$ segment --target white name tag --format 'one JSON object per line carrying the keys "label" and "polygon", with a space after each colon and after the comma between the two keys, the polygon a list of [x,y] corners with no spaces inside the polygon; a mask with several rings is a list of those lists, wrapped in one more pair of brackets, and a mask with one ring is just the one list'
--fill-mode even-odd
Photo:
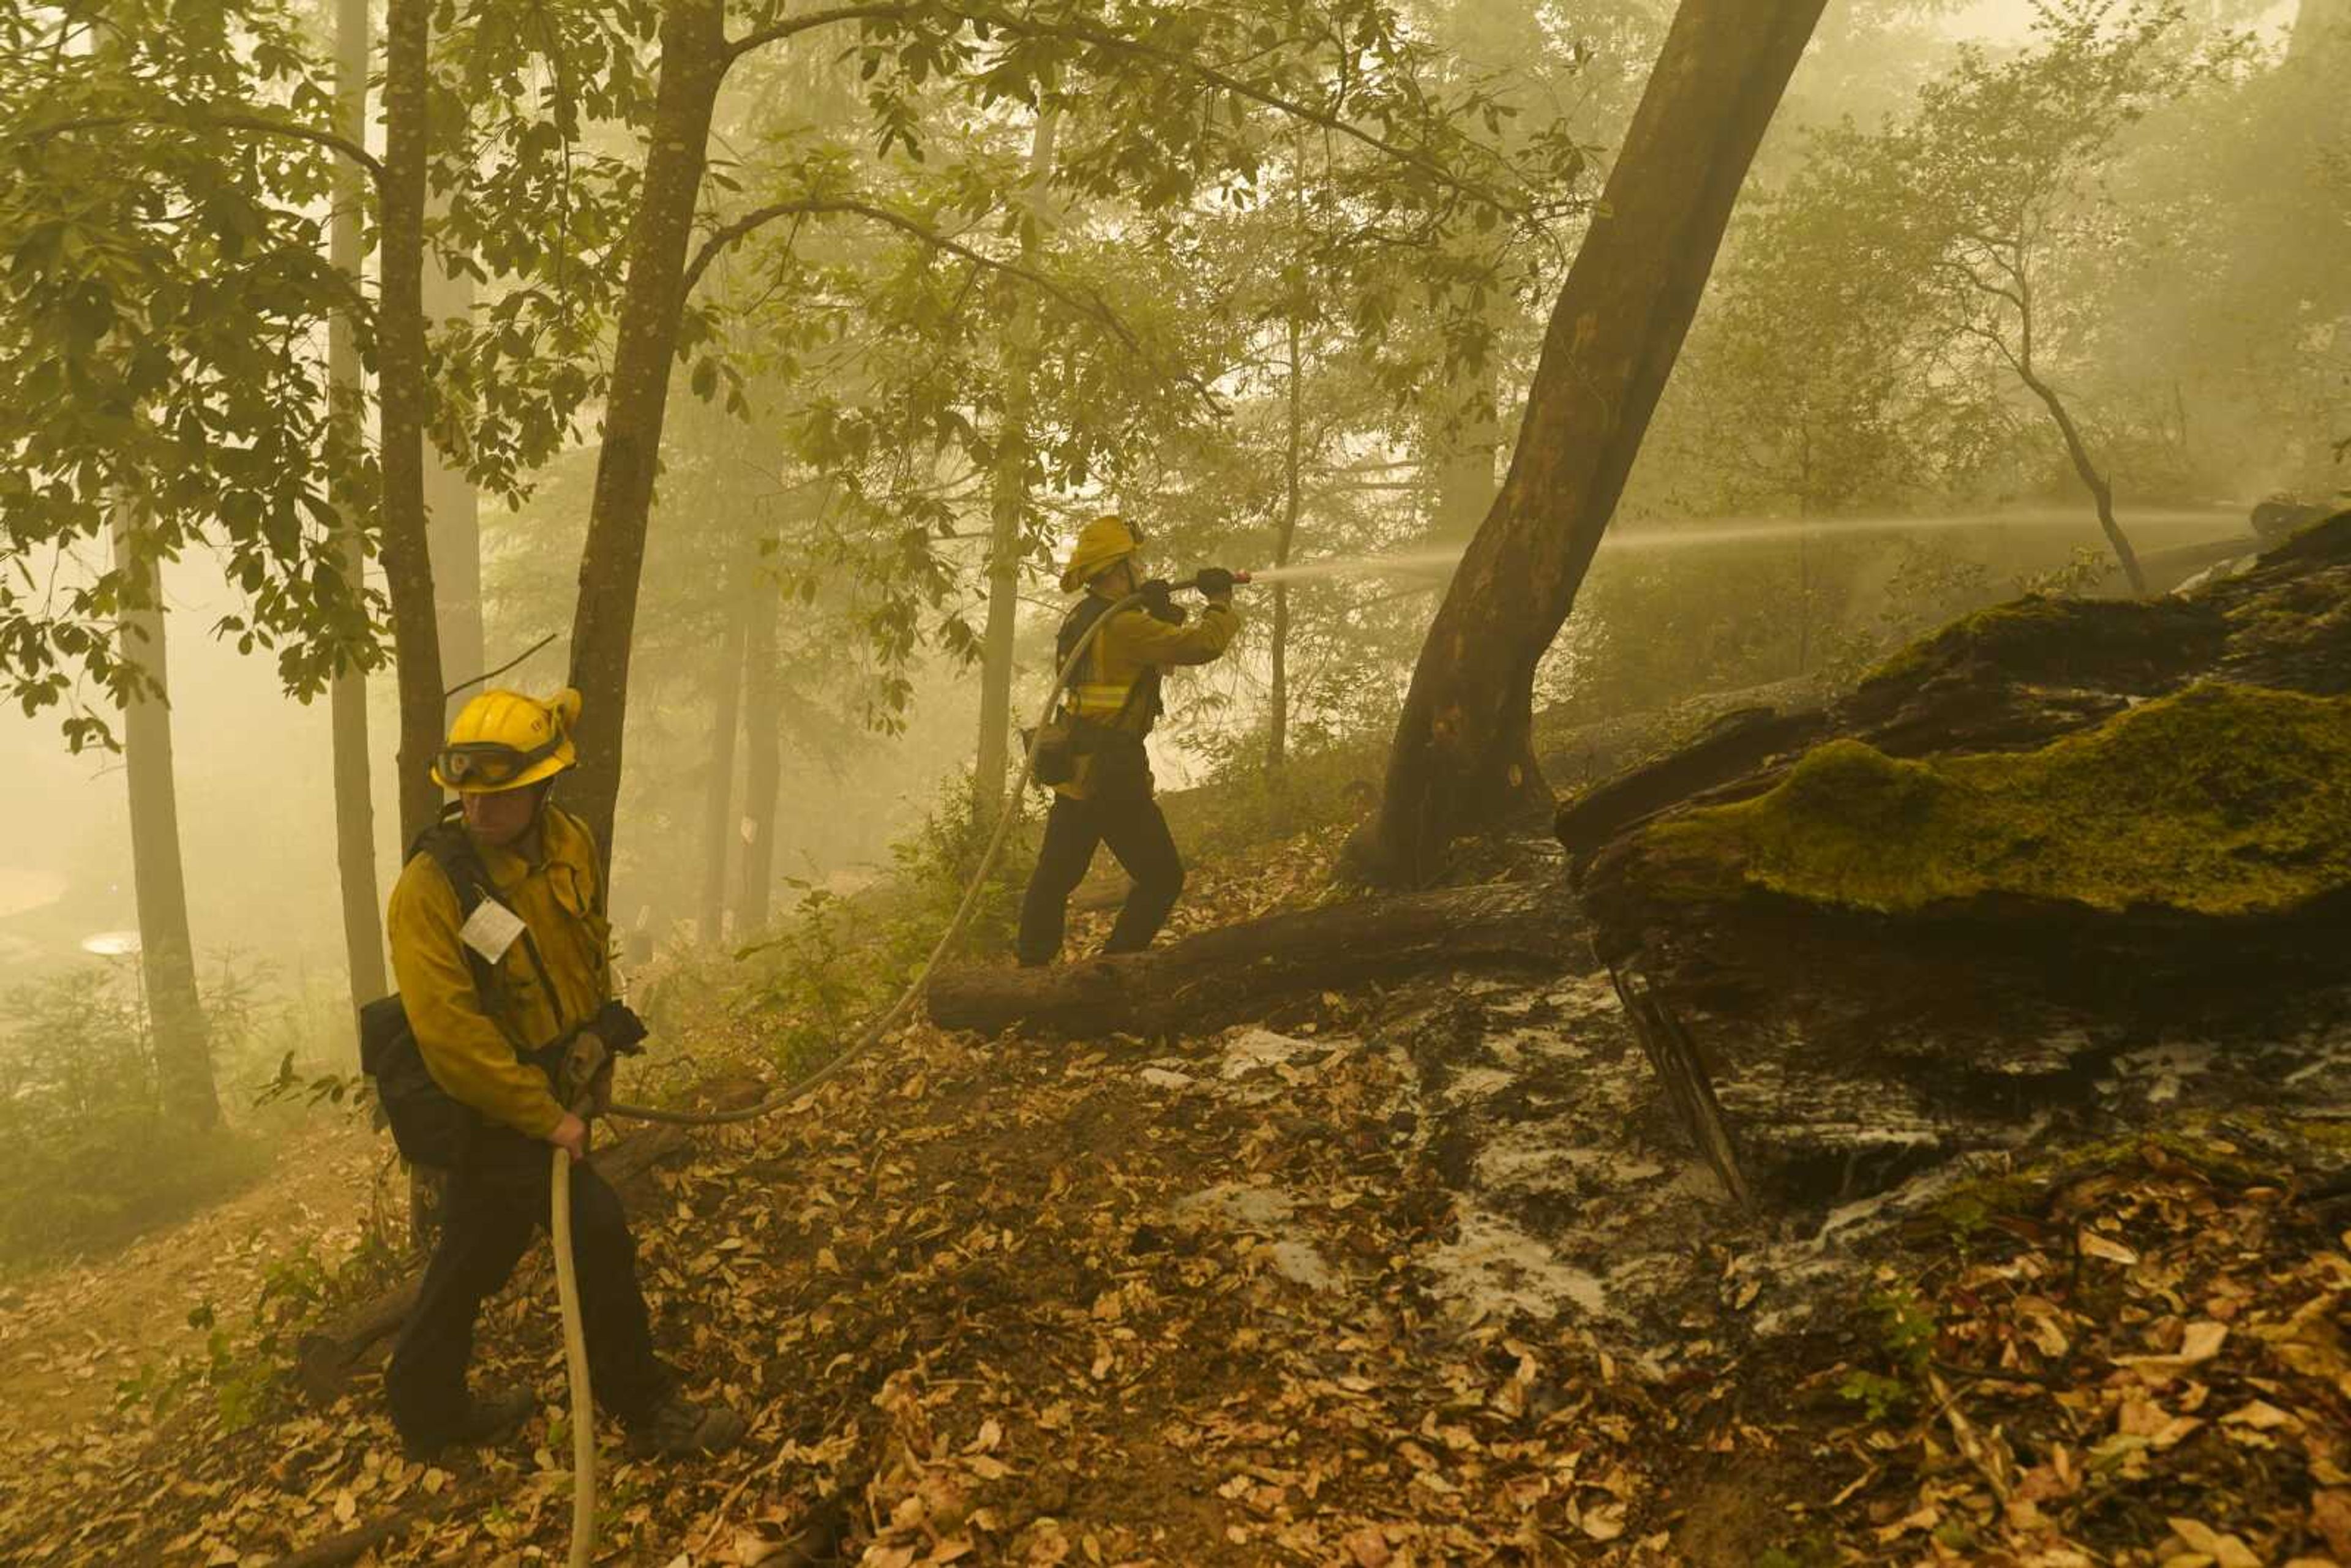
{"label": "white name tag", "polygon": [[477,905],[460,928],[459,936],[465,945],[492,963],[499,961],[525,929],[525,922],[496,900],[486,898]]}

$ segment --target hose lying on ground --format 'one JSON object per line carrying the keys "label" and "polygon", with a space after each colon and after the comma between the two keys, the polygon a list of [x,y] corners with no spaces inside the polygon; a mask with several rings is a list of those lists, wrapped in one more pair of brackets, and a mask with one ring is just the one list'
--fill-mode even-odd
{"label": "hose lying on ground", "polygon": [[[593,1405],[571,1245],[569,1153],[559,1146],[554,1150],[550,1226],[565,1341],[573,1453],[573,1501],[569,1568],[590,1568],[595,1535],[595,1453]],[[694,1126],[735,1124],[758,1119],[786,1108],[870,1051],[904,1018],[923,992],[937,965],[966,930],[985,884],[1003,853],[1016,812],[1007,804],[949,924],[895,1002],[865,1029],[852,1045],[825,1064],[754,1105],[728,1111],[681,1112],[614,1102],[606,1113],[634,1120]],[[1010,800],[1016,803],[1029,786],[1036,763],[1038,739],[1077,667],[1112,616],[1145,600],[1139,591],[1120,599],[1089,626],[1060,669],[1029,743]]]}

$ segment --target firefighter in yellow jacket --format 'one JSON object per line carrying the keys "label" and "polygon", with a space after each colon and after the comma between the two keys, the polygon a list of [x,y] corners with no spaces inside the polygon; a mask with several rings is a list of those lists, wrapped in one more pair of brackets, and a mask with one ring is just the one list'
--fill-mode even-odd
{"label": "firefighter in yellow jacket", "polygon": [[1017,943],[1019,960],[1029,967],[1052,963],[1063,944],[1067,899],[1086,874],[1097,846],[1106,844],[1134,883],[1102,949],[1108,954],[1147,948],[1171,912],[1184,883],[1184,866],[1155,794],[1144,742],[1162,709],[1158,684],[1166,666],[1209,664],[1228,648],[1239,627],[1228,573],[1205,572],[1199,588],[1208,601],[1199,617],[1186,624],[1165,601],[1113,611],[1113,606],[1144,587],[1136,568],[1138,541],[1121,518],[1106,515],[1083,528],[1061,580],[1063,592],[1086,594],[1064,622],[1060,641],[1064,659],[1093,621],[1105,617],[1064,698],[1078,759],[1072,778],[1056,786],[1037,863],[1024,898]]}
{"label": "firefighter in yellow jacket", "polygon": [[[585,1028],[610,1030],[614,1011],[634,1022],[611,998],[605,902],[596,843],[585,823],[549,803],[552,779],[577,760],[570,730],[580,708],[578,692],[567,690],[550,703],[507,691],[486,691],[464,706],[432,770],[435,782],[458,793],[464,839],[443,838],[443,852],[413,852],[391,896],[387,930],[402,1007],[431,1080],[474,1115],[448,1177],[440,1238],[384,1379],[394,1422],[412,1457],[501,1438],[531,1413],[528,1392],[469,1395],[465,1376],[480,1303],[503,1285],[550,1212],[550,1145],[584,1160],[589,1130],[557,1097],[548,1065]],[[715,1451],[739,1438],[745,1425],[734,1412],[685,1399],[653,1346],[647,1309],[636,1278],[634,1245],[618,1197],[588,1164],[571,1176],[573,1247],[592,1382],[600,1405],[624,1423],[640,1455]],[[444,860],[480,874],[463,899]]]}

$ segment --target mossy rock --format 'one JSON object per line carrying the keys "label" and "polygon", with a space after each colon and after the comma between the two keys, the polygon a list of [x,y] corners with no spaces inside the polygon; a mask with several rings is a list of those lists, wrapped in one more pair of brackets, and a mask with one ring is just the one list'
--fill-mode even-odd
{"label": "mossy rock", "polygon": [[2171,688],[2216,657],[2227,632],[2223,618],[2210,607],[2181,600],[2081,600],[2033,595],[1977,612],[1897,652],[1864,677],[1852,702],[1858,717],[1890,709],[1920,686],[1938,678],[1991,670],[2009,680],[2148,695]]}
{"label": "mossy rock", "polygon": [[1761,890],[1836,909],[1912,915],[1988,897],[2027,898],[2114,913],[2152,908],[2220,918],[2284,915],[2351,886],[2351,700],[2208,683],[2131,708],[2099,726],[2032,751],[1904,760],[1848,738],[1817,747],[1771,791],[1738,804],[1687,810],[1640,832],[1641,880],[1658,900],[1704,900]]}

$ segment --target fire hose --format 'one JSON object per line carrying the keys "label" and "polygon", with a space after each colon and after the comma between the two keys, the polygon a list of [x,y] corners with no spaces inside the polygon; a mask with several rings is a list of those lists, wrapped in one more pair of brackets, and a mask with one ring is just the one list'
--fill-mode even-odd
{"label": "fire hose", "polygon": [[[753,1105],[725,1111],[685,1112],[614,1102],[604,1108],[605,1115],[693,1127],[737,1124],[763,1118],[792,1104],[872,1049],[905,1017],[947,952],[962,936],[1008,841],[1015,811],[1003,810],[956,908],[923,962],[891,1007],[867,1026],[852,1044],[821,1066]],[[573,1482],[570,1568],[590,1568],[595,1538],[595,1449],[592,1396],[571,1242],[570,1154],[560,1146],[552,1151],[550,1232],[563,1326],[570,1413]],[[1112,617],[1130,608],[1162,601],[1175,588],[1210,589],[1249,582],[1250,574],[1209,569],[1181,583],[1146,585],[1117,601],[1087,628],[1061,666],[1023,749],[1023,763],[1010,799],[1019,800],[1034,775],[1042,734],[1078,666]],[[575,1051],[565,1066],[573,1113],[585,1118],[595,1108],[582,1090],[607,1061],[601,1044],[583,1033],[587,1052]]]}

